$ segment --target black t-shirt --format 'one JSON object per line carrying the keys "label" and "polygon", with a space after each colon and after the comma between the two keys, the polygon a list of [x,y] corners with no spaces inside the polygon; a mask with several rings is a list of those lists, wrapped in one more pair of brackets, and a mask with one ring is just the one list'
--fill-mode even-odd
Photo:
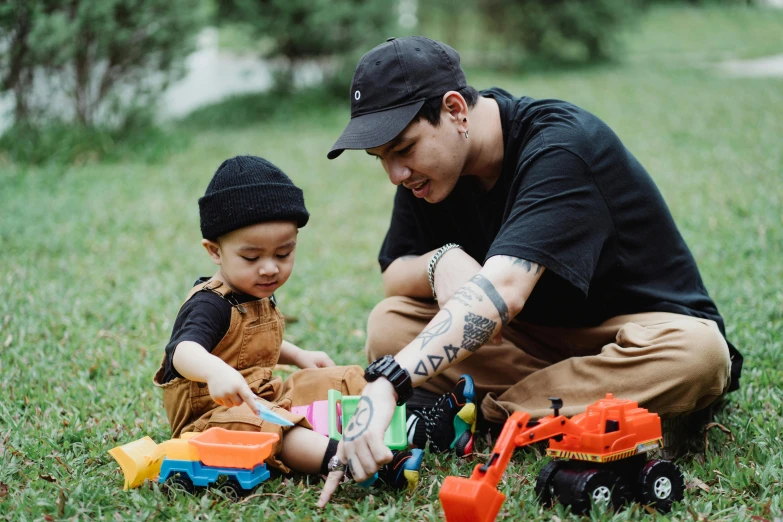
{"label": "black t-shirt", "polygon": [[[489,191],[483,191],[473,176],[462,176],[447,199],[434,205],[415,197],[410,190],[398,186],[391,222],[379,256],[382,271],[403,255],[420,255],[453,241],[481,264],[494,255],[509,255],[538,263],[547,268],[518,317],[522,320],[543,325],[573,327],[596,325],[613,316],[652,311],[670,312],[715,320],[725,336],[723,320],[705,288],[692,255],[679,232],[662,197],[648,173],[607,125],[590,113],[565,101],[517,98],[496,87],[480,93],[498,102],[504,141],[504,161],[499,179]],[[733,359],[732,388],[737,386],[742,357],[730,344]]]}
{"label": "black t-shirt", "polygon": [[[174,367],[172,361],[175,348],[180,342],[189,341],[197,343],[211,353],[223,338],[228,330],[231,319],[231,310],[234,304],[240,304],[258,299],[254,297],[240,293],[230,293],[228,300],[211,291],[199,291],[186,302],[181,307],[175,321],[170,339],[165,349],[164,374],[160,384],[163,384],[181,376]],[[210,278],[203,277],[196,281],[194,286],[206,282]]]}

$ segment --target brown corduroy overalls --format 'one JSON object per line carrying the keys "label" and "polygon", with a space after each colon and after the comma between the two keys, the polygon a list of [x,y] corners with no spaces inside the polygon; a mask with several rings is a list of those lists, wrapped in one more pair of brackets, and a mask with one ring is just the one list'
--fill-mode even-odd
{"label": "brown corduroy overalls", "polygon": [[[326,400],[328,389],[335,389],[346,395],[359,395],[366,384],[363,369],[357,366],[348,366],[299,370],[284,381],[272,374],[279,357],[284,328],[284,319],[274,303],[269,298],[232,305],[230,325],[225,335],[211,353],[241,373],[252,391],[267,406],[296,425],[311,428],[307,420],[290,412],[292,406],[307,405],[317,400]],[[172,437],[179,437],[182,432],[200,432],[215,426],[231,430],[272,432],[281,436],[267,463],[287,473],[291,470],[275,457],[281,450],[283,432],[289,429],[260,419],[245,405],[229,408],[219,405],[212,400],[207,384],[180,378],[161,384],[164,373],[165,358],[153,379],[154,384],[163,389],[163,401],[172,430]],[[185,302],[199,291],[211,291],[226,299],[231,290],[219,281],[211,280],[193,287]]]}

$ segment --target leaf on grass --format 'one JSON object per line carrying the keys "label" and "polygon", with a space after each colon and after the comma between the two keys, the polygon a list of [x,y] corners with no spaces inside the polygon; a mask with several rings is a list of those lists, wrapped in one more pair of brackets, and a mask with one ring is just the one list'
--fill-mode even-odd
{"label": "leaf on grass", "polygon": [[56,478],[51,476],[52,475],[40,474],[39,473],[39,478],[40,478],[49,482],[53,483],[57,483],[57,479]]}
{"label": "leaf on grass", "polygon": [[698,488],[708,493],[710,492],[710,486],[694,476],[686,485],[686,490],[692,490]]}
{"label": "leaf on grass", "polygon": [[262,497],[267,497],[271,496],[278,497],[284,497],[284,495],[276,493],[270,493],[272,492],[268,493],[259,493],[253,494],[243,498],[242,500],[238,502],[238,504],[242,504],[252,499]]}
{"label": "leaf on grass", "polygon": [[57,508],[57,512],[58,518],[63,518],[65,509],[66,500],[65,491],[62,489],[60,489],[56,503]]}
{"label": "leaf on grass", "polygon": [[709,445],[708,436],[710,429],[717,428],[729,435],[731,441],[734,443],[735,439],[732,432],[727,428],[719,423],[713,422],[707,424],[704,428],[704,440],[705,446],[704,453],[706,454],[709,449]]}
{"label": "leaf on grass", "polygon": [[735,440],[732,432],[727,428],[721,424],[716,422],[711,422],[713,423],[709,423],[704,427],[705,431],[709,431],[712,428],[717,428],[719,429],[730,436],[730,440],[734,441]]}
{"label": "leaf on grass", "polygon": [[0,481],[0,500],[8,494],[8,486],[4,483]]}
{"label": "leaf on grass", "polygon": [[44,520],[47,522],[54,522],[55,520],[55,518],[51,515],[48,514],[44,515]]}
{"label": "leaf on grass", "polygon": [[4,347],[9,347],[13,340],[13,335],[9,334],[6,339],[4,343]]}
{"label": "leaf on grass", "polygon": [[754,516],[751,516],[751,520],[759,522],[771,522],[771,521],[761,516],[756,515],[752,515]]}
{"label": "leaf on grass", "polygon": [[71,468],[61,460],[59,456],[54,456],[55,460],[69,472],[67,473],[73,474],[73,469]]}

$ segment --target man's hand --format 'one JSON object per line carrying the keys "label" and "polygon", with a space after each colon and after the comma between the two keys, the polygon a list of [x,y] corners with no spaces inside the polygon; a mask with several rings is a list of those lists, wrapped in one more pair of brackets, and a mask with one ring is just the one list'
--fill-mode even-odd
{"label": "man's hand", "polygon": [[[341,470],[330,471],[328,475],[318,501],[317,503],[317,507],[322,508],[327,504],[336,490],[343,480],[345,472]],[[338,445],[338,450],[343,443],[341,441]]]}
{"label": "man's hand", "polygon": [[[396,405],[394,389],[390,382],[383,377],[366,385],[355,412],[348,424],[344,429],[342,440],[338,445],[336,454],[340,463],[345,463],[354,481],[362,483],[379,470],[382,465],[391,461],[393,457],[391,450],[384,444],[384,434],[390,424]],[[325,506],[338,486],[343,476],[343,471],[334,471],[329,474],[317,504],[319,508]]]}
{"label": "man's hand", "polygon": [[215,402],[221,406],[230,407],[240,406],[244,401],[255,414],[259,414],[255,401],[256,397],[251,390],[244,378],[238,371],[224,363],[222,364],[216,364],[211,370],[207,379],[210,395]]}
{"label": "man's hand", "polygon": [[301,354],[298,354],[296,365],[301,369],[310,368],[322,368],[335,366],[335,364],[327,353],[322,351],[313,351],[301,350]]}
{"label": "man's hand", "polygon": [[481,265],[469,255],[461,249],[454,248],[444,253],[436,265],[434,276],[435,290],[437,297],[439,307],[443,308],[447,301],[451,299],[460,287],[461,287],[481,270]]}
{"label": "man's hand", "polygon": [[363,482],[375,473],[382,465],[391,461],[393,457],[391,451],[384,443],[384,433],[389,426],[396,406],[396,402],[394,389],[390,382],[384,378],[380,378],[376,381],[367,384],[360,399],[355,412],[348,424],[343,431],[342,445],[338,447],[337,454],[340,461],[347,464],[353,479],[358,482]]}

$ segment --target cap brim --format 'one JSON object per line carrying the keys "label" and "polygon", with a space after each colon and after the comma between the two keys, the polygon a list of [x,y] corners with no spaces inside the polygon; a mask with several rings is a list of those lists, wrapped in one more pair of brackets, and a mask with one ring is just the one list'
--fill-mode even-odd
{"label": "cap brim", "polygon": [[386,110],[363,115],[352,118],[341,135],[327,155],[328,159],[334,159],[347,149],[359,150],[377,147],[389,142],[402,132],[418,113],[426,100],[420,100],[410,104]]}

